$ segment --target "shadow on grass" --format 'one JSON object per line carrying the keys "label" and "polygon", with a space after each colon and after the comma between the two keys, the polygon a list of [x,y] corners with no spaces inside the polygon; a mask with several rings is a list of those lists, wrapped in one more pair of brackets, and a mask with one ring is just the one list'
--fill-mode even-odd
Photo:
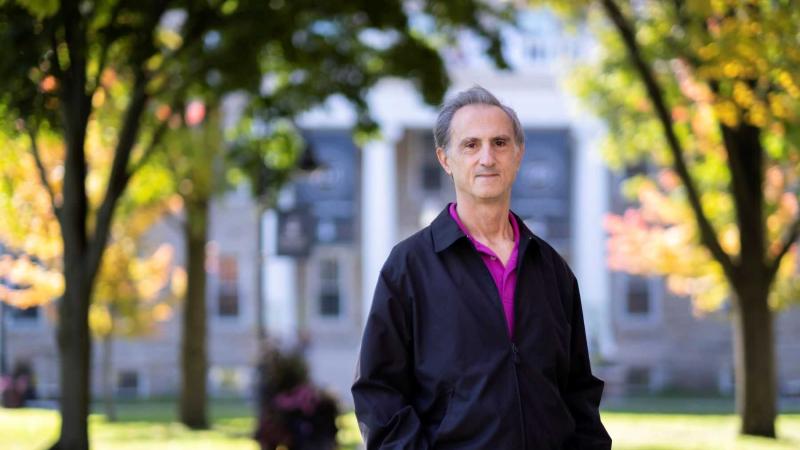
{"label": "shadow on grass", "polygon": [[249,418],[227,419],[217,419],[213,421],[210,428],[206,430],[193,430],[175,421],[144,421],[130,420],[111,422],[106,421],[102,416],[91,421],[98,434],[112,436],[117,440],[130,440],[157,441],[173,439],[188,436],[199,436],[203,435],[236,439],[252,439],[254,428],[254,420]]}
{"label": "shadow on grass", "polygon": [[[145,423],[162,423],[179,422],[177,400],[173,399],[149,399],[145,400],[134,400],[118,401],[116,405],[117,419],[114,423],[140,422]],[[255,420],[255,408],[249,402],[237,399],[214,400],[210,402],[208,412],[211,423],[234,419],[248,419]],[[92,413],[105,418],[105,411],[100,403],[93,405]]]}
{"label": "shadow on grass", "polygon": [[116,402],[117,419],[112,422],[107,420],[101,403],[93,405],[90,423],[97,431],[98,435],[106,435],[113,440],[152,441],[160,441],[184,438],[190,436],[204,436],[211,440],[226,439],[251,439],[254,431],[255,423],[255,411],[252,405],[242,400],[214,400],[210,403],[208,412],[210,425],[209,430],[191,430],[179,422],[177,410],[177,399],[148,399],[146,400],[128,400]]}

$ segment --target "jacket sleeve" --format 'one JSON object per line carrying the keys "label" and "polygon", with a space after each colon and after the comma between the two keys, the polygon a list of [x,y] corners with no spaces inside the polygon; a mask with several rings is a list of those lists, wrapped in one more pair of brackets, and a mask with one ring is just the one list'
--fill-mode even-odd
{"label": "jacket sleeve", "polygon": [[584,320],[579,290],[577,282],[574,275],[570,277],[572,282],[572,297],[570,353],[570,367],[566,390],[564,394],[565,401],[576,423],[576,429],[575,434],[570,440],[567,448],[578,450],[591,449],[610,449],[612,441],[600,419],[599,407],[604,385],[603,381],[593,376],[591,370]]}
{"label": "jacket sleeve", "polygon": [[354,400],[356,417],[367,449],[428,449],[429,445],[424,435],[421,421],[410,401],[414,390],[411,314],[408,300],[390,281],[384,269],[380,274],[369,315],[366,322],[352,393]]}

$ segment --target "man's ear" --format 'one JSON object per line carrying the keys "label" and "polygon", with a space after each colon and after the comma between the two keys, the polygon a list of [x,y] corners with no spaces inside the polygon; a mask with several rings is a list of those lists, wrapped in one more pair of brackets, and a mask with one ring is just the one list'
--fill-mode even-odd
{"label": "man's ear", "polygon": [[446,150],[441,147],[436,147],[436,155],[439,162],[442,167],[446,173],[451,177],[452,173],[448,163]]}

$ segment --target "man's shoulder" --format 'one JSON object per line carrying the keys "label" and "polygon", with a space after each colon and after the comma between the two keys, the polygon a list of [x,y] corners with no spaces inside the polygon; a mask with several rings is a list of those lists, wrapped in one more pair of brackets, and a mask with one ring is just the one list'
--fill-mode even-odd
{"label": "man's shoulder", "polygon": [[410,257],[427,252],[433,252],[433,245],[430,224],[397,243],[393,248],[387,260],[387,264],[407,264]]}
{"label": "man's shoulder", "polygon": [[421,260],[429,259],[429,254],[433,253],[430,227],[425,227],[397,243],[392,249],[385,261],[381,269],[381,275],[387,283],[397,286],[402,285],[414,277],[413,273],[418,273],[417,269],[420,265]]}

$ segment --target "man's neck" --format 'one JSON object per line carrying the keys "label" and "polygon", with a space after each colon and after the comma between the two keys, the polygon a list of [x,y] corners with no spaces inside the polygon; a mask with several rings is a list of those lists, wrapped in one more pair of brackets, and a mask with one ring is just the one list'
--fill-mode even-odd
{"label": "man's neck", "polygon": [[489,245],[506,241],[514,241],[514,235],[513,228],[508,220],[510,203],[510,197],[501,201],[485,202],[477,202],[468,198],[463,198],[457,195],[456,211],[462,223],[473,237],[479,241]]}

